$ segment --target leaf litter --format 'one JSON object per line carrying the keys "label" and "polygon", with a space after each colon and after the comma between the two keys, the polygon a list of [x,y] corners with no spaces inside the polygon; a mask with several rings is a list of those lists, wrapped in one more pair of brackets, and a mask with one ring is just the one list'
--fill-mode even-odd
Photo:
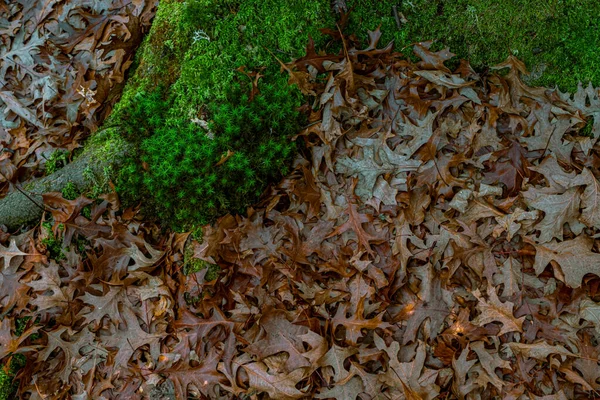
{"label": "leaf litter", "polygon": [[[333,36],[345,41],[341,54],[319,54],[309,47],[308,56],[284,66],[291,77],[314,102],[308,117],[310,125],[297,136],[308,150],[296,158],[294,170],[243,215],[227,215],[205,228],[201,243],[186,234],[164,234],[135,209],[121,210],[114,195],[92,205],[91,219],[80,214],[86,199],[64,200],[56,193],[46,195],[44,201],[62,205],[54,209],[55,232],[72,241],[85,239],[84,249],[65,244],[65,259],[53,260],[40,241],[41,226],[19,235],[2,234],[0,300],[4,317],[0,333],[0,351],[5,361],[22,353],[28,362],[19,374],[21,394],[30,398],[123,398],[422,399],[533,398],[556,399],[597,397],[600,384],[600,277],[598,244],[598,125],[592,126],[592,137],[578,133],[598,112],[598,89],[581,87],[573,97],[553,89],[529,88],[520,80],[525,66],[513,57],[497,67],[504,73],[475,74],[465,61],[453,73],[443,64],[453,55],[447,50],[433,52],[429,42],[415,45],[416,65],[388,47],[377,49],[378,30],[364,51],[354,37]],[[206,270],[183,275],[185,247],[192,245],[197,261],[219,266],[218,277],[208,282]],[[14,319],[28,317],[25,332],[17,336]]]}
{"label": "leaf litter", "polygon": [[95,131],[112,109],[125,82],[125,73],[132,63],[135,50],[148,30],[158,2],[154,0],[73,0],[67,1],[3,0],[0,4],[0,197],[5,196],[10,188],[8,182],[19,183],[40,175],[47,160],[53,152],[60,150],[70,152],[82,146],[82,141]]}

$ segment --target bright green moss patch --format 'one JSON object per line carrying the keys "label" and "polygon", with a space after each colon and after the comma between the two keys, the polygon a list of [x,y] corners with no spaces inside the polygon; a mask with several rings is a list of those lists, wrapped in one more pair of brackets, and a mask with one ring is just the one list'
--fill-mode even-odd
{"label": "bright green moss patch", "polygon": [[77,188],[73,182],[69,181],[62,190],[61,192],[63,197],[64,198],[68,200],[74,200],[80,195],[80,191]]}
{"label": "bright green moss patch", "polygon": [[[291,159],[297,150],[290,137],[296,133],[304,120],[296,109],[304,102],[298,90],[287,85],[288,77],[283,73],[270,51],[286,60],[302,56],[310,33],[321,46],[325,40],[317,29],[334,24],[328,2],[313,2],[274,0],[227,1],[217,0],[191,0],[184,2],[165,2],[161,5],[151,33],[144,46],[142,61],[111,123],[121,126],[128,139],[136,143],[137,150],[122,170],[116,184],[124,200],[144,198],[147,210],[181,228],[208,222],[225,212],[244,212],[246,206],[257,200],[267,184],[287,173]],[[239,70],[243,66],[247,72],[260,72],[258,92],[252,95],[252,79]],[[160,53],[170,60],[173,56],[177,61],[164,63]]]}
{"label": "bright green moss patch", "polygon": [[[42,224],[44,231],[44,237],[41,241],[43,245],[45,245],[48,253],[51,259],[58,261],[65,259],[66,257],[62,247],[62,240],[55,236],[52,230],[52,222],[47,221]],[[60,225],[58,229],[63,229]]]}
{"label": "bright green moss patch", "polygon": [[55,172],[66,165],[68,162],[69,156],[69,152],[61,150],[55,150],[47,159],[45,165],[45,171],[47,175],[49,175]]}

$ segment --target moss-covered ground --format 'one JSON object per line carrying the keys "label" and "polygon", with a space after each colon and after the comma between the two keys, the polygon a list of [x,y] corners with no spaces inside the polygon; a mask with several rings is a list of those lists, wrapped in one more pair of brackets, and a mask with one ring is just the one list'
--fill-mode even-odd
{"label": "moss-covered ground", "polygon": [[[502,61],[511,53],[523,60],[531,72],[530,84],[551,87],[557,86],[562,90],[574,91],[579,81],[600,86],[600,2],[593,0],[458,0],[451,1],[439,0],[399,0],[393,1],[349,0],[348,4],[355,7],[350,19],[348,30],[364,36],[367,29],[374,29],[381,24],[382,41],[394,40],[398,49],[405,48],[403,52],[409,55],[411,43],[432,39],[439,40],[438,46],[448,47],[460,58],[468,59],[476,69],[483,69]],[[393,12],[393,5],[408,21],[398,29]]]}
{"label": "moss-covered ground", "polygon": [[118,181],[118,189],[125,200],[143,197],[150,212],[178,227],[189,227],[190,223],[203,224],[228,211],[243,212],[247,206],[257,199],[268,183],[284,175],[297,148],[290,139],[302,124],[303,116],[296,110],[303,103],[299,91],[290,87],[273,54],[287,60],[302,55],[309,35],[315,37],[320,47],[326,43],[318,28],[334,25],[328,2],[315,2],[271,0],[188,0],[187,2],[162,1],[151,32],[144,45],[137,70],[110,122],[121,126],[128,139],[136,143],[138,151],[123,170]]}

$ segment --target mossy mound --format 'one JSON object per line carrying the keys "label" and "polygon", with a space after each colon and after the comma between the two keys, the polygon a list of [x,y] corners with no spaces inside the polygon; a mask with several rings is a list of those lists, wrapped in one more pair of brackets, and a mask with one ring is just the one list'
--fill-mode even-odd
{"label": "mossy mound", "polygon": [[247,206],[257,199],[268,183],[280,177],[287,172],[290,161],[297,150],[290,137],[297,132],[304,120],[298,110],[303,100],[298,90],[288,85],[288,76],[282,72],[272,52],[285,60],[302,56],[310,34],[320,46],[325,43],[318,29],[334,23],[328,2],[309,2],[282,0],[223,1],[219,0],[193,0],[185,2],[162,1],[155,21],[142,50],[138,67],[109,123],[121,126],[128,139],[137,143],[137,151],[121,172],[118,182],[118,190],[125,199],[145,199],[152,213],[182,228],[205,223],[226,212],[243,212]]}

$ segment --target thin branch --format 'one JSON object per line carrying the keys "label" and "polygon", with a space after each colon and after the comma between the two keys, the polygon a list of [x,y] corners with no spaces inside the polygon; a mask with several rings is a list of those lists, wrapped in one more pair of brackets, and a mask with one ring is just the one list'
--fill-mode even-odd
{"label": "thin branch", "polygon": [[44,206],[39,204],[38,202],[31,197],[21,188],[19,184],[14,183],[10,182],[10,181],[2,171],[0,171],[0,175],[11,185],[15,188],[29,200],[37,207],[43,211],[46,212],[50,212],[50,210]]}

